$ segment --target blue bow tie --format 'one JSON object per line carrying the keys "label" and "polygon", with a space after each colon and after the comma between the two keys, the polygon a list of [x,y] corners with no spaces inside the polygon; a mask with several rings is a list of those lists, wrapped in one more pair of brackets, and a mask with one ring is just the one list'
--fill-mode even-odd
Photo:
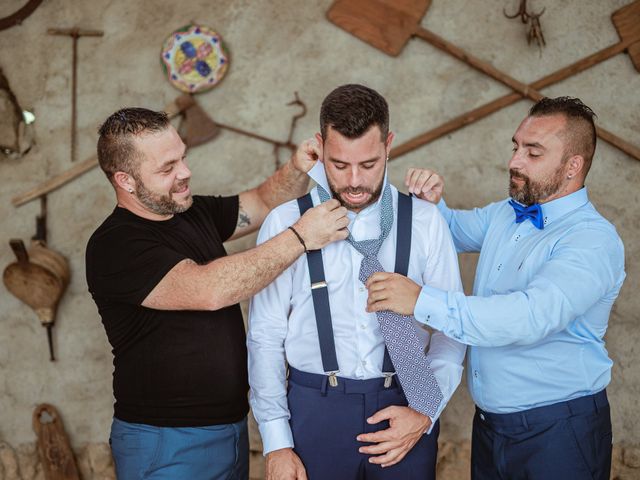
{"label": "blue bow tie", "polygon": [[516,223],[520,223],[529,218],[535,227],[541,230],[544,228],[544,219],[543,219],[541,206],[539,204],[535,204],[528,207],[523,206],[513,200],[509,200],[509,204],[513,207],[516,216],[515,221]]}

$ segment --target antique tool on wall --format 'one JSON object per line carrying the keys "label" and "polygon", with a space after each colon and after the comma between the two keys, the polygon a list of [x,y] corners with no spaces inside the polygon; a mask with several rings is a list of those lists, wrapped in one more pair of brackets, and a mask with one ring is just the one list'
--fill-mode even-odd
{"label": "antique tool on wall", "polygon": [[[454,57],[511,88],[516,92],[492,102],[491,107],[497,110],[524,97],[537,101],[543,96],[537,89],[548,86],[596,64],[627,49],[636,68],[640,70],[638,59],[640,55],[640,0],[638,0],[614,13],[612,18],[622,40],[618,43],[538,81],[531,85],[527,85],[498,70],[491,65],[474,57],[466,52],[429,31],[421,27],[420,22],[430,4],[430,0],[415,0],[399,3],[392,0],[336,0],[326,15],[332,22],[364,41],[390,55],[397,56],[412,36],[417,36]],[[489,115],[479,108],[470,113],[411,140],[393,149],[391,154],[397,156],[412,150],[447,133],[477,120],[479,114]],[[636,159],[640,160],[640,149],[599,126],[597,132],[599,137]]]}
{"label": "antique tool on wall", "polygon": [[51,35],[57,35],[70,36],[72,40],[72,88],[71,129],[71,161],[75,163],[76,157],[76,145],[77,107],[77,45],[79,38],[84,36],[99,37],[104,35],[104,31],[94,30],[87,30],[76,28],[63,29],[55,28],[49,28],[47,33]]}
{"label": "antique tool on wall", "polygon": [[179,130],[180,136],[188,147],[192,146],[194,141],[201,140],[198,144],[202,143],[216,136],[221,129],[226,130],[261,141],[272,144],[275,158],[275,167],[276,171],[280,167],[278,153],[280,149],[284,148],[289,150],[293,153],[297,147],[292,141],[293,134],[298,120],[306,114],[307,109],[305,104],[300,99],[297,92],[293,92],[296,98],[286,105],[297,105],[301,107],[302,111],[292,117],[288,138],[284,141],[280,141],[249,131],[215,121],[209,117],[203,109],[196,102],[192,95],[182,95],[176,99],[176,103],[180,108],[183,119],[180,125]]}
{"label": "antique tool on wall", "polygon": [[8,290],[20,300],[32,308],[36,313],[42,324],[46,328],[51,362],[55,360],[52,335],[52,329],[54,325],[57,306],[70,280],[70,272],[68,264],[64,257],[46,246],[46,197],[43,197],[43,212],[37,219],[37,230],[28,251],[21,239],[10,239],[10,245],[17,260],[6,267],[3,274],[3,280]]}
{"label": "antique tool on wall", "polygon": [[37,447],[46,480],[80,480],[80,476],[71,447],[59,414],[56,408],[49,404],[39,404],[34,411],[32,421],[34,430],[37,436]]}
{"label": "antique tool on wall", "polygon": [[545,12],[546,8],[543,8],[540,12],[536,13],[527,11],[527,0],[520,0],[518,11],[511,15],[507,14],[505,9],[503,12],[504,16],[509,19],[513,19],[519,17],[523,24],[528,25],[527,38],[527,44],[530,44],[534,39],[540,49],[546,45],[540,22],[540,18]]}
{"label": "antique tool on wall", "polygon": [[0,151],[5,154],[11,156],[20,156],[26,153],[31,147],[31,143],[23,111],[1,68],[0,69]]}

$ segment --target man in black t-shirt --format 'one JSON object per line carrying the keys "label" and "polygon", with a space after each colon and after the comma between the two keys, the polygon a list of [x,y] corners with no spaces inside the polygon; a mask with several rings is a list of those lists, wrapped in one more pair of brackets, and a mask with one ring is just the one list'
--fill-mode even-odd
{"label": "man in black t-shirt", "polygon": [[346,210],[335,200],[312,209],[289,229],[258,247],[227,257],[223,243],[255,231],[272,207],[305,193],[308,183],[307,172],[315,163],[308,160],[310,145],[303,144],[290,162],[254,189],[229,197],[192,196],[189,186],[191,173],[185,162],[185,146],[165,114],[140,108],[127,108],[112,114],[101,127],[98,145],[98,162],[116,191],[117,206],[90,238],[86,253],[87,282],[102,319],[114,356],[114,417],[110,438],[118,479],[153,478],[248,479],[248,447],[246,417],[248,412],[245,332],[238,302],[261,290],[307,250],[316,249],[347,236]]}

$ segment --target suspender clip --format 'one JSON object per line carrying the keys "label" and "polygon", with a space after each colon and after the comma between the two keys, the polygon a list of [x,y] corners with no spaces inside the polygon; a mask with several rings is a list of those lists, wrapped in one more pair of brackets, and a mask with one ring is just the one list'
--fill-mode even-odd
{"label": "suspender clip", "polygon": [[326,288],[327,286],[327,285],[326,281],[319,281],[321,282],[316,282],[311,284],[311,288],[312,290],[320,288]]}
{"label": "suspender clip", "polygon": [[392,379],[396,372],[383,372],[384,380],[384,388],[388,388],[390,387],[392,383]]}
{"label": "suspender clip", "polygon": [[332,387],[336,387],[338,386],[337,373],[339,373],[339,371],[334,371],[330,372],[326,372],[328,376],[329,385]]}

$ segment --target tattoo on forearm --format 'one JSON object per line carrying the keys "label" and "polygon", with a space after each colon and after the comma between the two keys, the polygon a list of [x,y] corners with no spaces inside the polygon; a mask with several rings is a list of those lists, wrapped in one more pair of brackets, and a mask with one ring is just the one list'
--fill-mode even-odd
{"label": "tattoo on forearm", "polygon": [[243,228],[248,226],[251,224],[251,220],[248,214],[243,208],[241,201],[239,204],[239,209],[237,225],[238,228]]}

